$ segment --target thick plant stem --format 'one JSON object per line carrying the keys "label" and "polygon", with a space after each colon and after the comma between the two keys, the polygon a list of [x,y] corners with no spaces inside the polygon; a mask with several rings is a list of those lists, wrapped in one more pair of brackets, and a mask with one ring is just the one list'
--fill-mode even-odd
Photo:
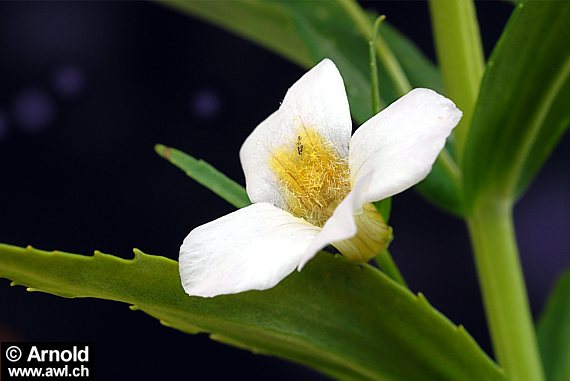
{"label": "thick plant stem", "polygon": [[482,77],[484,66],[484,57],[475,8],[472,0],[430,0],[429,4],[438,61],[441,69],[447,96],[454,101],[463,112],[463,118],[454,131],[455,142],[458,161],[461,162],[462,155],[471,122],[472,115],[478,94],[480,81]]}
{"label": "thick plant stem", "polygon": [[544,380],[536,339],[517,247],[512,217],[511,202],[478,203],[468,221],[469,228],[488,321],[495,352],[498,362],[505,370],[510,380],[518,381],[540,381]]}

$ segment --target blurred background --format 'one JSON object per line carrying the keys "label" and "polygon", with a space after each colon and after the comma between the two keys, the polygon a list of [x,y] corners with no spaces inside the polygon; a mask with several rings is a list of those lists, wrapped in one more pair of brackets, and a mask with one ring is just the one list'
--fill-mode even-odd
{"label": "blurred background", "polygon": [[[182,239],[194,227],[232,211],[233,207],[196,183],[154,153],[154,143],[170,145],[204,159],[243,184],[238,151],[243,140],[257,124],[277,108],[288,87],[303,74],[304,70],[269,52],[220,29],[154,3],[0,2],[0,242],[89,254],[95,249],[130,259],[133,246],[149,253],[176,259]],[[130,311],[127,305],[97,300],[70,300],[39,293],[27,293],[23,287],[9,287],[9,280],[0,279],[0,341],[87,341],[95,343],[97,378],[102,380],[211,379],[233,378],[255,380],[326,379],[301,366],[228,347],[209,340],[206,335],[189,336],[163,326],[141,312]],[[391,249],[413,291],[422,291],[434,306],[469,331],[487,352],[491,351],[466,231],[462,221],[434,209],[412,190],[394,198],[392,224],[396,235]],[[533,312],[536,318],[557,275],[570,264],[570,201],[569,140],[566,136],[516,210],[516,226]],[[367,2],[362,5],[387,15],[389,21],[410,37],[431,59],[435,59],[426,2]],[[513,7],[508,2],[480,2],[476,3],[486,54],[490,53]]]}

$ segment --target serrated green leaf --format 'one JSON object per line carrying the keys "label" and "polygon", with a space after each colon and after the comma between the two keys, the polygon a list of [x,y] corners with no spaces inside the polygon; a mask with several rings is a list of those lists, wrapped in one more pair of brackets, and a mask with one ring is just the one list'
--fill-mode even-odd
{"label": "serrated green leaf", "polygon": [[190,333],[209,332],[214,339],[259,353],[272,354],[308,365],[336,378],[351,380],[443,380],[481,381],[504,380],[503,373],[482,351],[462,327],[456,327],[432,307],[423,296],[417,297],[371,266],[351,264],[341,258],[322,253],[312,260],[302,272],[295,272],[274,288],[266,291],[254,291],[212,298],[188,297],[181,288],[177,262],[161,257],[149,256],[135,249],[135,260],[126,260],[99,253],[92,257],[0,245],[0,276],[34,289],[67,297],[94,297],[128,303],[158,319],[165,325]]}
{"label": "serrated green leaf", "polygon": [[236,207],[241,208],[251,204],[245,189],[239,184],[203,160],[199,160],[179,150],[159,144],[155,146],[155,151],[161,156],[179,168],[196,181]]}
{"label": "serrated green leaf", "polygon": [[568,46],[570,31],[568,24],[570,17],[570,1],[529,1],[518,3],[512,16],[488,63],[484,76],[467,144],[464,165],[464,176],[468,202],[472,205],[480,199],[499,199],[512,201],[518,198],[534,177],[570,123],[570,50]]}
{"label": "serrated green leaf", "polygon": [[[325,57],[331,58],[338,66],[344,78],[353,117],[361,124],[371,116],[368,42],[370,36],[366,36],[356,27],[355,22],[338,1],[309,2],[295,1],[253,1],[249,0],[221,1],[215,2],[170,0],[162,3],[170,5],[183,12],[193,15],[236,33],[286,57],[296,63],[306,67],[311,67]],[[380,35],[388,45],[413,87],[427,87],[441,91],[442,81],[437,69],[412,42],[387,23],[383,23]],[[437,161],[432,172],[418,189],[421,194],[438,206],[456,215],[462,215],[461,196],[458,192],[459,180],[447,166],[440,167],[444,161],[451,161],[451,165],[455,166],[452,155],[444,150],[446,159]],[[395,85],[389,74],[385,64],[380,59],[378,67],[383,105],[387,105],[402,95]]]}
{"label": "serrated green leaf", "polygon": [[548,381],[570,381],[570,270],[567,270],[559,279],[549,299],[538,324],[537,337],[546,375]]}

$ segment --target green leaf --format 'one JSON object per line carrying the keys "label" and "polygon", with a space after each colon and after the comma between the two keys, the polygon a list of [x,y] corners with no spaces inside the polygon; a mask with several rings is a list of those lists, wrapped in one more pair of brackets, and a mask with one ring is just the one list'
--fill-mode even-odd
{"label": "green leaf", "polygon": [[168,5],[181,11],[217,25],[258,44],[283,56],[300,65],[307,67],[314,65],[304,42],[297,33],[294,21],[290,14],[283,8],[281,4],[267,1],[245,1],[241,0],[229,1],[198,1],[176,0],[164,0],[156,3]]}
{"label": "green leaf", "polygon": [[413,42],[395,28],[383,22],[381,34],[394,53],[413,87],[426,87],[437,91],[443,94],[443,81],[439,72],[436,66],[415,46]]}
{"label": "green leaf", "polygon": [[570,381],[570,270],[567,270],[559,280],[556,285],[548,301],[545,309],[538,324],[538,342],[548,381]]}
{"label": "green leaf", "polygon": [[196,181],[236,207],[241,208],[251,204],[246,192],[242,186],[225,175],[203,160],[198,160],[191,156],[179,150],[161,145],[156,145],[155,150],[158,154],[179,168]]}
{"label": "green leaf", "polygon": [[[350,105],[351,112],[358,123],[362,123],[372,116],[369,71],[368,40],[362,37],[354,27],[353,23],[336,3],[330,2],[322,2],[316,10],[313,3],[303,2],[282,2],[283,7],[289,10],[298,27],[298,32],[305,42],[308,48],[312,62],[316,63],[326,57],[332,59],[338,67],[343,77]],[[380,68],[379,72],[383,101],[386,106],[386,99],[396,99],[398,95],[393,87],[383,86],[389,81],[385,72]]]}
{"label": "green leaf", "polygon": [[461,180],[462,177],[461,172],[448,150],[444,149],[440,154],[428,177],[417,185],[415,189],[433,204],[445,210],[454,215],[459,216],[464,215],[464,210]]}
{"label": "green leaf", "polygon": [[208,332],[214,339],[259,353],[272,354],[308,365],[336,378],[351,380],[443,380],[481,381],[504,380],[502,372],[482,351],[462,327],[456,327],[430,305],[422,295],[415,296],[371,266],[351,264],[341,258],[322,253],[312,260],[302,272],[295,272],[274,288],[266,291],[254,291],[212,298],[188,297],[181,288],[177,262],[162,257],[150,256],[136,250],[134,260],[125,260],[96,252],[93,257],[0,245],[0,276],[35,290],[68,297],[95,297],[128,303],[156,318],[166,325],[189,333]]}
{"label": "green leaf", "polygon": [[513,201],[518,198],[534,177],[570,123],[570,50],[568,46],[570,31],[568,24],[570,17],[570,1],[529,1],[518,4],[488,63],[484,76],[466,148],[464,164],[465,185],[468,201],[472,205],[480,199]]}
{"label": "green leaf", "polygon": [[[353,117],[361,124],[372,115],[369,72],[368,45],[369,36],[365,36],[357,27],[351,15],[338,1],[311,2],[293,1],[253,1],[243,0],[216,2],[170,0],[159,4],[168,4],[181,11],[193,15],[224,28],[280,54],[305,67],[311,67],[325,57],[331,58],[338,66],[344,78]],[[413,43],[391,26],[384,22],[380,35],[391,50],[413,87],[427,87],[442,92],[442,80],[436,68]],[[459,181],[447,165],[441,168],[442,163],[450,162],[451,166],[456,166],[452,155],[444,150],[445,160],[437,160],[433,171],[418,189],[428,200],[454,214],[460,215],[462,211]],[[380,59],[378,67],[383,106],[389,104],[401,95],[390,76],[386,63]],[[374,23],[371,15],[370,26]]]}

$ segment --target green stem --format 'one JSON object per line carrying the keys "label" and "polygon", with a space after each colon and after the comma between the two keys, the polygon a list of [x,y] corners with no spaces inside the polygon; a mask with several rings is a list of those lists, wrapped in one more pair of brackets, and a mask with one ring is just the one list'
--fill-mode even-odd
{"label": "green stem", "polygon": [[389,277],[393,280],[405,287],[408,288],[408,286],[406,282],[394,261],[388,249],[384,249],[380,254],[376,256],[375,260],[381,270]]}
{"label": "green stem", "polygon": [[369,42],[370,71],[371,79],[371,95],[373,115],[378,114],[381,110],[381,106],[379,86],[378,72],[377,67],[377,55],[375,47],[378,35],[378,31],[380,26],[386,17],[382,15],[377,18],[374,24],[372,35]]}
{"label": "green stem", "polygon": [[[378,74],[377,71],[377,54],[376,43],[378,35],[378,31],[380,26],[386,17],[382,14],[375,21],[369,43],[370,70],[371,74],[371,95],[373,115],[379,113],[381,109]],[[407,288],[408,287],[389,251],[386,249],[376,256],[375,260],[381,270],[390,278]],[[391,205],[391,198],[389,197],[376,203],[375,206],[387,223],[390,217]]]}
{"label": "green stem", "polygon": [[[379,28],[386,17],[382,15],[376,19],[369,42],[369,54],[370,66],[371,86],[372,116],[380,112],[381,110],[380,90],[377,66],[377,55],[376,42],[378,35]],[[391,207],[391,198],[389,197],[374,204],[386,222],[387,223],[390,215]]]}
{"label": "green stem", "polygon": [[[411,90],[411,85],[404,71],[393,53],[381,36],[377,36],[376,45],[379,58],[393,82],[400,95],[404,95]],[[355,0],[338,0],[339,4],[353,20],[359,32],[368,40],[373,32],[373,26],[371,21],[368,17],[365,12]]]}
{"label": "green stem", "polygon": [[463,117],[454,132],[458,161],[461,162],[474,108],[478,94],[480,81],[484,70],[484,57],[476,14],[472,0],[430,0],[430,10],[437,55],[443,78],[447,96],[451,98],[463,112]]}
{"label": "green stem", "polygon": [[512,218],[511,202],[496,202],[477,205],[468,221],[469,228],[490,331],[497,359],[511,380],[520,381],[540,381],[544,379],[530,312],[525,285],[519,258]]}

